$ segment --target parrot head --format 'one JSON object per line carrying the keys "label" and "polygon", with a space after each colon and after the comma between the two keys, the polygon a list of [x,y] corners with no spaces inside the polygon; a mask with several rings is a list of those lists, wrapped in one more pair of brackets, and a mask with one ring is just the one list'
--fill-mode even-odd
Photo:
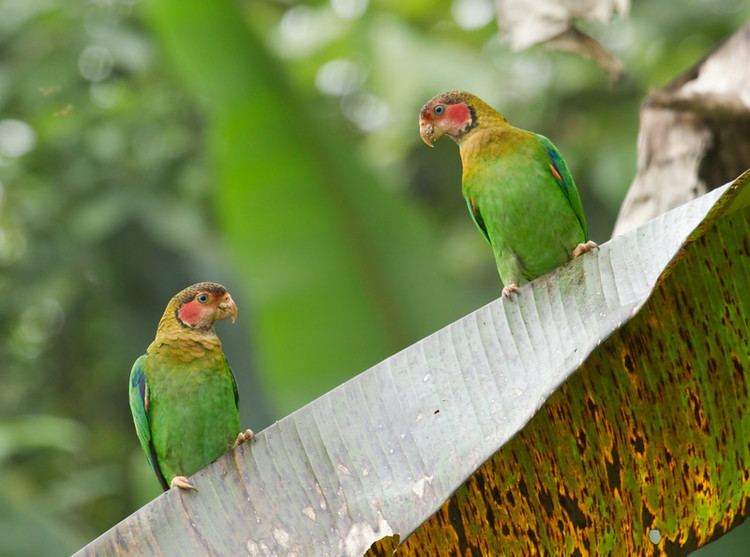
{"label": "parrot head", "polygon": [[428,146],[433,147],[436,140],[445,135],[458,142],[470,131],[478,126],[480,120],[484,118],[503,121],[506,120],[492,108],[476,96],[464,91],[449,91],[435,96],[422,107],[419,121],[421,138]]}
{"label": "parrot head", "polygon": [[169,305],[174,310],[173,314],[181,325],[193,329],[211,329],[216,321],[231,318],[233,323],[236,319],[238,310],[234,301],[223,285],[210,282],[201,282],[188,287],[173,297]]}

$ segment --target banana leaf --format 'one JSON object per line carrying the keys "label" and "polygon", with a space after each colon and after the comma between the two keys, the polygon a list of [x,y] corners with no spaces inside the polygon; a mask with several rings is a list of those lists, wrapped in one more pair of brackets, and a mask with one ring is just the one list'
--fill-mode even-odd
{"label": "banana leaf", "polygon": [[82,549],[77,555],[364,555],[402,554],[406,555],[653,554],[684,555],[729,530],[747,515],[750,490],[750,348],[750,175],[749,171],[732,183],[663,215],[523,288],[517,298],[496,300],[364,372],[258,434],[257,443],[243,445],[192,477],[198,492],[168,491]]}

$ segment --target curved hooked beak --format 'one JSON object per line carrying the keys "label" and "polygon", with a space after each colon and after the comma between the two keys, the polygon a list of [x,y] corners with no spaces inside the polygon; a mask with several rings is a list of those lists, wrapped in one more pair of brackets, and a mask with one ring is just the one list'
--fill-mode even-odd
{"label": "curved hooked beak", "polygon": [[237,307],[234,301],[228,292],[223,298],[218,305],[218,309],[220,310],[220,318],[225,319],[226,317],[230,317],[233,324],[236,321],[238,313]]}
{"label": "curved hooked beak", "polygon": [[432,123],[420,120],[420,136],[423,141],[426,145],[430,147],[434,147],[435,135],[435,129]]}

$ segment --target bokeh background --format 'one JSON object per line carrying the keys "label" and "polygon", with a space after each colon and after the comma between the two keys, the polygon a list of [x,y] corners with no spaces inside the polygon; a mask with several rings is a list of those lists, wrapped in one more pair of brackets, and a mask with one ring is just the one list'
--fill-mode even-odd
{"label": "bokeh background", "polygon": [[459,87],[477,93],[505,113],[514,124],[546,134],[559,146],[579,184],[593,239],[606,242],[634,170],[639,104],[647,93],[684,71],[750,17],[747,0],[695,0],[679,3],[635,0],[629,17],[586,28],[623,61],[627,76],[616,86],[590,61],[540,48],[512,54],[499,37],[491,0],[355,0],[207,2],[203,0],[0,0],[0,469],[0,555],[43,556],[70,553],[160,493],[135,437],[127,403],[127,379],[132,361],[146,349],[168,298],[186,285],[205,279],[225,283],[241,305],[238,325],[218,327],[239,382],[243,425],[259,430],[387,356],[498,296],[500,287],[488,248],[473,226],[460,195],[460,165],[456,147],[446,140],[430,151],[419,140],[416,120],[420,104],[440,91]]}

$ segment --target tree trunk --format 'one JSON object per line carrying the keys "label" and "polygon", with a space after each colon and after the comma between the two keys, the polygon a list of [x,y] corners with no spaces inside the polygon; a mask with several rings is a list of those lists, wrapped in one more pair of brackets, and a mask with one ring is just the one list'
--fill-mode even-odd
{"label": "tree trunk", "polygon": [[650,94],[641,111],[641,126],[638,142],[638,171],[618,215],[613,235],[617,235],[632,229],[652,218],[701,195],[733,179],[750,166],[750,22],[741,28],[705,58],[665,87]]}

